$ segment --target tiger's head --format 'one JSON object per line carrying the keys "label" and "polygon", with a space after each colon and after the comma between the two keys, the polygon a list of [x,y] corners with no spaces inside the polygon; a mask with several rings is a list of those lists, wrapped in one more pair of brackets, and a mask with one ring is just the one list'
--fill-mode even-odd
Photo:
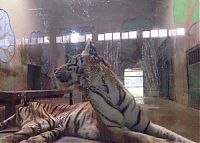
{"label": "tiger's head", "polygon": [[54,75],[53,79],[55,84],[57,88],[61,89],[72,88],[76,87],[86,89],[89,85],[91,80],[97,80],[98,82],[98,78],[101,77],[101,71],[106,68],[109,68],[109,64],[106,63],[103,58],[100,57],[97,53],[95,47],[92,42],[89,41],[86,45],[85,49],[81,54],[74,56],[66,63],[54,71]]}

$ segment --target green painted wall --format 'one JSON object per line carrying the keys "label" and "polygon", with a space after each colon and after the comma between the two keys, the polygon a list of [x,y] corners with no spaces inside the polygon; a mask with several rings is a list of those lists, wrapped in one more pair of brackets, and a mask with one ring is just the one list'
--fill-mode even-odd
{"label": "green painted wall", "polygon": [[189,104],[195,106],[196,104],[196,106],[200,104],[200,63],[198,63],[190,65],[188,70],[189,74],[189,96],[190,94],[189,99]]}
{"label": "green painted wall", "polygon": [[191,21],[189,21],[191,23],[193,23],[199,20],[200,20],[200,5],[198,1],[200,0],[173,0],[173,17],[175,26],[183,26],[187,21],[188,23],[188,19],[190,20],[190,14],[189,14],[190,12],[192,16]]}

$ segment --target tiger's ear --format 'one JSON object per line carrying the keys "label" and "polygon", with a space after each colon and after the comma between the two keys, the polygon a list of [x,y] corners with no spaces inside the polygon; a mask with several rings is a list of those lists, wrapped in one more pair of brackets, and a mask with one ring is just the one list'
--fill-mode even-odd
{"label": "tiger's ear", "polygon": [[81,54],[82,55],[90,55],[91,57],[98,58],[96,48],[94,44],[89,40],[88,39],[86,46],[84,50]]}
{"label": "tiger's ear", "polygon": [[89,55],[90,42],[90,40],[88,40],[86,44],[85,48],[82,52],[81,54],[82,56],[87,55]]}

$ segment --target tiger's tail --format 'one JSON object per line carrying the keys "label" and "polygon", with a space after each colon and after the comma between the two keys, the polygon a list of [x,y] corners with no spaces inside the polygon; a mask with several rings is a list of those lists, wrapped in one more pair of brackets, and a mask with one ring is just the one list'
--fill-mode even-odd
{"label": "tiger's tail", "polygon": [[176,133],[169,130],[165,128],[155,124],[151,122],[150,122],[146,130],[145,131],[146,134],[160,138],[167,139],[169,141],[176,143],[194,143],[194,142],[188,139],[183,137],[183,136],[176,134]]}
{"label": "tiger's tail", "polygon": [[8,125],[12,124],[16,122],[16,114],[13,115],[1,122],[0,123],[0,130],[3,130],[7,128],[8,126]]}

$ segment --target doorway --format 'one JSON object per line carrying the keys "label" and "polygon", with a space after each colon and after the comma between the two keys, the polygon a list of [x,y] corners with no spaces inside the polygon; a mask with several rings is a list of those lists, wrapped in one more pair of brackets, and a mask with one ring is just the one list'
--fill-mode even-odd
{"label": "doorway", "polygon": [[40,90],[41,88],[41,68],[40,66],[28,64],[27,80],[27,86],[28,90]]}
{"label": "doorway", "polygon": [[143,71],[142,69],[134,68],[132,69],[125,69],[124,72],[124,84],[128,91],[133,95],[136,100],[137,103],[143,103]]}

